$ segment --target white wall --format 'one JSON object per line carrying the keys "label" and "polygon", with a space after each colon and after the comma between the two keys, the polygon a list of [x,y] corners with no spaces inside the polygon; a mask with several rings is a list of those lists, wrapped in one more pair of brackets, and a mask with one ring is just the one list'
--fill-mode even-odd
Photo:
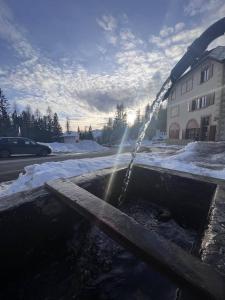
{"label": "white wall", "polygon": [[63,139],[64,139],[64,143],[76,143],[76,139],[77,140],[76,136],[64,136]]}
{"label": "white wall", "polygon": [[[168,99],[167,122],[167,132],[169,137],[169,129],[171,124],[175,122],[180,125],[180,134],[179,138],[182,139],[182,131],[186,129],[187,124],[190,119],[195,119],[198,123],[200,127],[201,117],[211,115],[211,125],[218,125],[219,113],[220,109],[221,93],[221,88],[223,80],[223,64],[209,59],[203,64],[213,63],[213,76],[207,81],[203,83],[200,83],[201,69],[202,65],[198,66],[198,67],[188,74],[183,76],[174,86],[176,93],[175,100],[171,100],[171,96],[173,89],[171,91]],[[192,100],[199,96],[202,96],[210,93],[215,91],[215,97],[214,104],[204,108],[190,112],[188,110],[188,103]],[[181,95],[181,85],[192,75],[193,77],[193,89],[185,94]],[[176,107],[179,111],[178,115],[174,117],[171,117],[171,111],[172,107]]]}

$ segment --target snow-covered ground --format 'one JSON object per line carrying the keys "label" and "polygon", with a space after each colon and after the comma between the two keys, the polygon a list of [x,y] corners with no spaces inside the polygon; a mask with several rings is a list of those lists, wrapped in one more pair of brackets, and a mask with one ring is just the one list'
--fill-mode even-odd
{"label": "snow-covered ground", "polygon": [[52,143],[41,143],[41,144],[49,146],[52,150],[53,153],[57,153],[61,152],[68,153],[74,153],[93,152],[104,151],[108,149],[108,148],[102,146],[96,142],[94,141],[88,140],[84,140],[77,143],[60,143],[56,142]]}
{"label": "snow-covered ground", "polygon": [[[166,149],[166,147],[162,148],[159,152],[145,153],[140,153],[137,155],[136,162],[148,165],[163,167],[212,177],[225,179],[225,143],[211,143],[195,142],[189,144],[181,149],[171,153],[170,148]],[[43,185],[47,181],[62,177],[65,178],[76,176],[104,168],[120,165],[128,164],[131,157],[127,152],[126,154],[115,155],[111,156],[94,158],[75,160],[69,160],[58,162],[49,162],[41,164],[37,164],[25,167],[25,174],[20,174],[19,178],[6,186],[0,187],[0,197],[6,195],[36,187]]]}

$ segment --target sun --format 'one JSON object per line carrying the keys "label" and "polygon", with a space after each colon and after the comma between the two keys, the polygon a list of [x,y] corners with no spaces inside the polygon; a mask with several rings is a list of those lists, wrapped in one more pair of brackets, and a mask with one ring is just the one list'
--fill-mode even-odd
{"label": "sun", "polygon": [[135,121],[136,117],[136,116],[135,112],[131,111],[130,110],[127,114],[127,119],[128,125],[133,125]]}

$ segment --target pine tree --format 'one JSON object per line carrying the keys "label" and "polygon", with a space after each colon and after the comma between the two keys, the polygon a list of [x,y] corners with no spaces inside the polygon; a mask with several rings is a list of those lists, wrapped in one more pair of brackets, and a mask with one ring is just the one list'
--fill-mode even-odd
{"label": "pine tree", "polygon": [[113,122],[112,118],[109,118],[107,123],[103,128],[101,136],[99,140],[102,144],[110,144],[111,142],[111,136],[113,129]]}
{"label": "pine tree", "polygon": [[7,111],[9,107],[8,101],[4,94],[3,93],[2,89],[0,89],[0,116],[2,119],[6,119],[8,117],[8,113]]}
{"label": "pine tree", "polygon": [[113,128],[112,133],[110,139],[113,144],[118,143],[120,143],[123,136],[126,128],[127,126],[127,116],[123,104],[117,105],[116,112],[113,124]]}
{"label": "pine tree", "polygon": [[129,137],[132,139],[137,139],[140,129],[142,126],[143,122],[140,109],[139,108],[136,112],[136,118],[134,123],[133,126],[131,126],[129,134]]}
{"label": "pine tree", "polygon": [[[152,139],[155,135],[156,133],[157,119],[155,115],[153,115],[150,123],[146,131],[146,132],[145,136],[149,139]],[[151,107],[150,104],[147,104],[145,108],[145,112],[144,119],[143,121],[145,122],[149,120],[151,111]]]}
{"label": "pine tree", "polygon": [[12,125],[12,136],[19,136],[20,132],[20,117],[19,117],[16,103],[14,103],[14,108],[13,112],[11,116],[12,122],[11,127]]}
{"label": "pine tree", "polygon": [[8,112],[9,104],[7,99],[3,93],[3,92],[0,88],[0,135],[7,136],[10,131],[11,127],[10,118]]}
{"label": "pine tree", "polygon": [[90,140],[94,140],[94,138],[91,125],[89,126],[88,135],[88,139]]}
{"label": "pine tree", "polygon": [[21,114],[21,133],[23,137],[32,138],[32,126],[33,128],[32,120],[33,122],[32,115],[32,111],[30,106],[28,104],[26,108]]}
{"label": "pine tree", "polygon": [[158,129],[163,132],[166,132],[167,122],[167,109],[162,107],[161,105],[158,113],[157,124],[157,129]]}
{"label": "pine tree", "polygon": [[144,117],[145,121],[148,121],[150,117],[151,108],[150,104],[147,104],[145,108],[145,116]]}
{"label": "pine tree", "polygon": [[67,116],[66,123],[66,130],[69,135],[71,133],[70,128],[70,121],[68,117]]}
{"label": "pine tree", "polygon": [[112,118],[109,118],[107,125],[104,126],[102,132],[101,138],[99,140],[104,144],[113,144],[120,143],[125,133],[125,130],[127,133],[127,115],[123,104],[118,104],[116,107],[116,111],[115,116],[113,121]]}
{"label": "pine tree", "polygon": [[54,113],[53,118],[53,138],[55,141],[59,140],[59,139],[62,134],[62,129],[59,123],[58,117],[57,113]]}
{"label": "pine tree", "polygon": [[8,101],[0,88],[0,136],[18,136],[21,132],[21,136],[30,138],[39,141],[46,142],[50,142],[54,140],[58,140],[62,132],[62,129],[59,122],[57,114],[53,114],[51,109],[52,108],[48,107],[46,115],[42,116],[39,110],[36,110],[34,114],[33,114],[30,106],[28,105],[20,114],[15,103],[11,114],[8,113],[9,106]]}
{"label": "pine tree", "polygon": [[118,127],[121,128],[125,127],[127,124],[127,119],[126,121],[127,116],[125,112],[124,106],[123,104],[119,105],[119,103],[116,108],[116,112],[113,124],[113,127],[116,128]]}
{"label": "pine tree", "polygon": [[53,132],[53,124],[52,111],[50,107],[48,105],[47,112],[47,126],[49,134],[51,132]]}

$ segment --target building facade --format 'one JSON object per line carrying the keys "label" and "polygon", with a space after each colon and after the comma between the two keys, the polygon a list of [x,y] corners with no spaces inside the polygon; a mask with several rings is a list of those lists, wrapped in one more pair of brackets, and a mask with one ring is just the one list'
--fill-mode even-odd
{"label": "building facade", "polygon": [[225,64],[225,47],[220,46],[204,54],[200,61],[194,65],[191,69],[174,83],[167,94],[168,98],[167,121],[167,135],[169,139],[182,139],[193,140],[214,141],[225,140]]}
{"label": "building facade", "polygon": [[78,143],[80,141],[79,134],[76,132],[71,132],[67,133],[68,132],[64,133],[61,137],[61,141],[64,143],[70,143],[68,144]]}

